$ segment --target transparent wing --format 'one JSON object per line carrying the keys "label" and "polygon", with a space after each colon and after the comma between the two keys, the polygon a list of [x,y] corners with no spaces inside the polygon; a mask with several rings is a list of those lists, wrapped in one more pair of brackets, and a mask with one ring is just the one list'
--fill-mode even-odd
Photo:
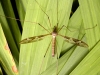
{"label": "transparent wing", "polygon": [[75,44],[79,46],[88,48],[88,45],[84,42],[80,40],[73,38],[65,36],[59,34],[59,36],[63,37],[65,40],[66,41],[70,43]]}
{"label": "transparent wing", "polygon": [[51,34],[45,34],[43,35],[35,36],[24,39],[20,41],[20,44],[24,44],[34,42],[42,40],[45,36],[49,35]]}

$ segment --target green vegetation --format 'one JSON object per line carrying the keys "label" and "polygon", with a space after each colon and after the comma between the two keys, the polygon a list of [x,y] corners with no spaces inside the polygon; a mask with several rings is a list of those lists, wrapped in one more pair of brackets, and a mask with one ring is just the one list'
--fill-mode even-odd
{"label": "green vegetation", "polygon": [[[52,36],[45,36],[42,41],[37,41],[32,43],[24,44],[19,44],[19,43],[21,39],[21,33],[17,23],[15,19],[11,19],[16,17],[11,6],[11,1],[7,0],[7,3],[3,1],[1,1],[0,8],[0,24],[1,22],[0,29],[0,75],[4,73],[8,75],[57,75],[58,72],[58,75],[99,75],[100,73],[100,49],[99,51],[100,45],[100,33],[99,35],[100,29],[100,21],[99,23],[100,17],[100,5],[100,1],[98,0],[78,0],[79,5],[75,12],[71,11],[72,9],[73,2],[77,0],[58,0],[58,7],[57,4],[57,0],[16,0],[16,4],[18,12],[19,17],[21,21],[21,25],[23,29],[22,35],[22,39],[28,38],[29,37],[47,34],[48,32],[36,23],[39,23],[49,31],[52,32],[53,28],[53,27],[57,25],[57,16],[58,18],[58,28],[59,28],[64,25],[69,28],[64,28],[58,33],[60,34],[81,40],[87,43],[89,47],[90,48],[86,48],[78,46],[66,42],[64,41],[66,40],[59,36],[57,36],[56,43],[56,48],[55,57],[52,57],[52,46],[51,39],[52,41]],[[50,21],[50,24],[47,16],[48,14]],[[47,50],[47,53],[44,59],[44,56]],[[73,16],[70,16],[71,12]],[[57,53],[58,55],[58,60],[57,57]],[[6,18],[9,17],[11,18]],[[51,22],[51,27],[50,25]]]}

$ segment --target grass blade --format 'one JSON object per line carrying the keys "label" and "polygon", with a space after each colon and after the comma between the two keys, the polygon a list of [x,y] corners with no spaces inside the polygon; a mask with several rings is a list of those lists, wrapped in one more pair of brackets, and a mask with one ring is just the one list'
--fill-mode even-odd
{"label": "grass blade", "polygon": [[0,75],[3,75],[1,67],[0,68]]}
{"label": "grass blade", "polygon": [[[92,49],[89,50],[92,50],[92,51],[88,53],[88,50],[82,49],[81,48],[75,49],[75,50],[69,58],[65,65],[64,66],[61,72],[59,73],[62,75],[82,75],[80,74],[85,75],[94,75],[99,74],[99,64],[97,63],[100,63],[99,60],[100,62],[99,58],[99,42],[98,45],[96,44],[100,38],[98,37],[100,37],[99,34],[99,23],[98,19],[99,20],[97,16],[98,13],[99,15],[99,10],[97,13],[96,11],[100,8],[96,5],[100,2],[96,1],[85,0],[83,1],[84,0],[79,0],[80,6],[78,10],[77,8],[77,10],[73,15],[72,17],[73,17],[76,12],[77,12],[78,16],[74,18],[76,19],[76,18],[82,17],[78,20],[77,21],[77,22],[85,26],[81,26],[82,29],[79,30],[81,30],[85,28],[85,29],[90,28],[92,29],[85,30],[84,33],[86,32],[86,36],[85,36],[89,46],[89,48],[93,48],[93,51]],[[77,23],[74,23],[73,22],[73,21],[76,22],[76,21],[72,19],[72,20],[71,19],[69,20],[72,21],[72,22],[68,23],[73,25]],[[93,28],[90,27],[94,27],[97,23],[97,27]],[[75,34],[75,37],[77,34],[79,33]],[[82,11],[81,12],[81,13],[78,12]],[[72,34],[68,35],[71,36],[71,35]],[[83,19],[83,24],[82,22]],[[75,27],[77,27],[76,25]],[[98,49],[96,49],[97,47]],[[90,6],[92,7],[89,7]],[[91,18],[92,17],[94,18]]]}
{"label": "grass blade", "polygon": [[[54,58],[53,56],[52,58],[51,50],[52,44],[51,46],[50,42],[52,38],[51,36],[48,36],[46,37],[41,41],[31,43],[22,45],[21,46],[20,61],[19,65],[20,73],[20,75],[24,74],[22,75],[38,75],[40,70],[41,64],[42,64],[41,72],[40,73],[44,72],[48,67],[57,61],[57,53]],[[51,1],[43,0],[37,0],[38,2],[41,6],[37,5],[36,1],[31,0],[27,3],[29,3],[27,9],[29,10],[27,10],[25,19],[26,21],[37,22],[41,24],[46,28],[51,31],[52,31],[52,29],[57,23],[57,7],[56,9],[57,5],[57,0],[53,1],[49,0]],[[71,7],[72,3],[72,0],[67,0],[69,1],[64,0],[60,1],[58,0],[58,13],[59,25],[59,29],[62,25],[66,25],[67,26],[70,14]],[[48,32],[43,29],[43,28],[38,25],[33,23],[34,24],[30,23],[25,23],[24,26],[22,39],[29,37],[38,35],[45,34]],[[59,54],[58,55],[60,54],[61,48],[62,50],[63,39],[59,37],[57,37],[57,50]],[[50,27],[47,17],[43,12],[44,11],[41,11],[40,7],[49,15],[51,23],[52,24],[51,27]],[[55,73],[56,75],[57,70],[56,72],[57,67],[55,63],[55,66],[54,71],[53,71],[50,73]],[[66,30],[62,30],[60,33],[60,34],[64,34],[65,35]],[[45,53],[48,48],[48,51],[45,58],[43,59]],[[64,7],[66,7],[66,11],[65,9]],[[67,5],[65,4],[68,3]],[[43,60],[43,65],[42,63]],[[50,43],[50,47],[49,45]],[[27,57],[26,55],[27,53]]]}
{"label": "grass blade", "polygon": [[80,8],[81,12],[84,25],[85,28],[90,28],[95,26],[96,25],[98,26],[92,29],[86,30],[86,35],[89,47],[90,48],[92,48],[100,38],[100,33],[99,35],[100,30],[99,29],[100,25],[98,21],[98,19],[99,19],[97,15],[100,11],[97,12],[97,11],[99,8],[97,4],[100,2],[97,0],[96,1],[92,0],[93,1],[89,0],[88,1],[86,0],[82,1],[84,0],[79,0]]}
{"label": "grass blade", "polygon": [[88,54],[81,62],[72,72],[72,73],[69,74],[72,75],[77,75],[75,74],[79,75],[81,74],[84,75],[96,75],[100,74],[100,69],[99,71],[100,66],[99,62],[100,64],[100,49],[99,51],[100,45],[100,40],[97,44]]}
{"label": "grass blade", "polygon": [[[17,30],[18,26],[17,28],[18,24],[17,26],[15,20],[9,19],[8,19],[5,17],[0,16],[0,21],[5,34],[7,40],[10,48],[14,57],[14,58],[16,61],[17,63],[19,60],[19,55],[18,51],[19,45],[19,41],[21,36],[19,30],[18,28]],[[7,17],[7,14],[9,15],[9,14],[12,15],[12,12],[10,13],[11,12],[7,13],[7,11],[8,10],[5,11],[6,13],[4,13],[4,8],[7,8],[7,6],[10,10],[10,6],[11,6],[9,2],[10,1],[6,1],[9,3],[5,3],[5,1],[4,4],[3,3],[2,1],[0,5],[0,11],[1,11],[0,15],[4,15],[2,16],[6,15]],[[9,4],[7,5],[9,6],[5,5],[3,8],[2,4],[3,6],[5,4]],[[12,9],[11,8],[11,10],[12,10]],[[12,16],[10,16],[10,17],[11,17]],[[16,38],[16,36],[17,36],[17,37]]]}
{"label": "grass blade", "polygon": [[5,71],[8,75],[18,75],[18,71],[15,64],[14,60],[12,56],[9,48],[6,40],[1,26],[0,24],[0,35],[1,33],[0,42],[0,63]]}

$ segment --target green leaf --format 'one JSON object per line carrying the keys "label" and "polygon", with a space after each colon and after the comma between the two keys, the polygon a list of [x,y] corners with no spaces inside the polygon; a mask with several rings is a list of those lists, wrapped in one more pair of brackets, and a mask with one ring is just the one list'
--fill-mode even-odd
{"label": "green leaf", "polygon": [[75,74],[79,75],[81,74],[84,75],[99,75],[100,73],[100,68],[99,70],[100,66],[100,49],[99,51],[100,47],[100,40],[97,44],[88,54],[81,62],[72,72],[72,73],[69,74],[72,75],[77,75]]}
{"label": "green leaf", "polygon": [[0,68],[0,75],[3,75],[1,67]]}
{"label": "green leaf", "polygon": [[[98,18],[99,14],[100,11],[96,10],[100,8],[98,6],[99,0],[97,1],[98,0],[94,1],[88,0],[88,1],[86,0],[82,1],[84,0],[79,0],[80,5],[79,8],[73,15],[72,17],[76,16],[75,19],[77,20],[74,20],[71,18],[69,22],[70,22],[69,25],[69,27],[71,23],[73,26],[77,23],[74,22],[78,22],[77,24],[81,22],[81,24],[85,26],[83,27],[82,25],[80,31],[81,30],[84,29],[85,33],[86,31],[86,35],[85,37],[89,46],[89,50],[91,50],[91,52],[87,52],[89,51],[86,49],[78,48],[77,47],[69,58],[68,60],[62,69],[59,75],[61,74],[62,75],[96,75],[100,73],[99,67],[100,69],[99,62],[100,64],[99,56],[100,52],[99,54],[99,43],[98,41],[100,40],[99,31],[100,31],[99,29],[100,25],[99,27],[99,22],[98,20],[100,19],[99,16]],[[77,36],[78,33],[72,33],[75,34],[74,38],[76,36]],[[80,12],[81,10],[81,13],[78,12]],[[75,14],[76,13],[77,11],[77,14]],[[82,22],[83,19],[83,24]],[[97,15],[98,13],[98,17]],[[82,18],[81,16],[82,14]],[[77,27],[76,25],[75,27]],[[96,12],[97,11],[99,12]],[[91,49],[92,48],[94,49]]]}
{"label": "green leaf", "polygon": [[[100,10],[99,12],[98,8],[99,9],[98,3],[99,5],[100,1],[98,0],[91,0],[93,1],[89,0],[88,1],[86,0],[82,1],[84,0],[79,0],[80,8],[81,12],[84,25],[85,28],[91,28],[93,29],[90,29],[86,30],[86,37],[88,42],[89,48],[90,50],[96,43],[96,41],[97,43],[100,38],[100,33],[99,35],[100,29],[99,31],[100,26],[98,25],[100,25],[99,20],[100,18],[98,17],[99,15]],[[97,27],[93,28],[92,27],[96,26]]]}
{"label": "green leaf", "polygon": [[[99,66],[100,60],[100,58],[99,60],[100,54],[100,49],[99,51],[100,45],[99,47],[100,43],[99,41],[100,39],[100,33],[99,35],[100,29],[99,31],[100,26],[99,19],[100,19],[99,15],[100,9],[99,11],[99,7],[98,5],[100,2],[99,0],[87,0],[89,1],[85,0],[79,0],[80,8],[83,20],[84,26],[85,28],[89,28],[94,27],[94,28],[86,30],[84,31],[86,31],[86,35],[89,47],[91,51],[87,54],[85,58],[81,61],[80,62],[76,68],[74,69],[73,70],[70,74],[71,75],[81,75],[79,74],[84,75],[99,75],[100,73],[100,69],[99,71],[100,65]],[[98,25],[95,27],[93,26]],[[92,48],[94,49],[91,49]]]}
{"label": "green leaf", "polygon": [[[15,20],[12,20],[11,17],[14,18],[14,14],[12,9],[11,4],[9,0],[5,1],[7,2],[1,1],[0,8],[0,20],[2,27],[4,31],[4,33],[8,42],[10,49],[12,52],[12,56],[13,54],[15,61],[16,59],[16,63],[18,63],[19,59],[19,55],[18,51],[20,38],[21,38],[21,34],[20,34],[18,26]],[[5,8],[8,8],[10,10],[12,11],[9,11]],[[10,16],[10,18],[6,18],[8,17]],[[6,14],[6,17],[5,16]]]}
{"label": "green leaf", "polygon": [[[63,37],[57,37],[56,47],[57,51],[56,55],[55,53],[55,57],[52,57],[52,52],[51,54],[52,46],[52,42],[51,44],[52,36],[47,36],[43,38],[43,40],[27,44],[21,45],[20,58],[19,67],[20,75],[38,75],[40,72],[40,74],[44,72],[47,68],[51,67],[51,65],[55,63],[53,70],[54,71],[50,71],[42,75],[48,75],[50,72],[50,75],[52,74],[56,74],[57,72],[57,68],[56,64],[58,60],[57,59],[57,54],[58,52],[58,56],[59,56],[62,48],[64,39],[61,38]],[[49,33],[48,32],[42,28],[42,27],[37,24],[34,23],[35,22],[39,23],[49,31],[52,32],[54,26],[57,26],[57,0],[52,1],[50,0],[51,1],[45,0],[37,0],[38,3],[37,4],[35,0],[30,0],[28,3],[28,5],[26,13],[25,21],[27,21],[34,22],[32,23],[28,23],[24,22],[24,25],[22,39],[23,39],[34,36],[41,35]],[[70,14],[70,12],[72,4],[72,0],[67,0],[69,1],[64,0],[60,1],[58,0],[58,20],[59,24],[58,26],[59,28],[64,25],[67,26]],[[60,34],[65,35],[66,30],[62,30],[60,33]],[[48,19],[48,17],[46,15],[47,14],[49,16],[51,24],[51,27]],[[44,56],[45,54],[47,49],[48,49],[45,59]],[[43,11],[41,9],[42,7]],[[65,7],[67,8],[64,8]]]}
{"label": "green leaf", "polygon": [[16,5],[18,13],[18,15],[21,21],[20,21],[23,28],[23,25],[25,17],[26,10],[28,2],[28,0],[15,0]]}
{"label": "green leaf", "polygon": [[[63,46],[63,50],[62,48],[63,51],[61,52],[65,53],[66,51],[66,54],[63,55],[63,57],[67,55],[68,52],[69,53],[70,51],[70,54],[68,54],[70,56],[66,56],[69,58],[65,58],[62,62],[61,65],[66,59],[66,61],[63,65],[61,71],[60,70],[59,75],[68,75],[77,65],[84,57],[88,52],[88,49],[83,47],[77,46],[78,47],[74,46],[72,45],[74,44],[67,43],[65,42]],[[84,39],[83,37],[84,33],[85,32],[81,33],[82,28],[79,33],[79,29],[81,28],[82,24],[82,17],[80,11],[80,9],[78,8],[69,21],[69,25],[68,26],[71,31],[67,32],[67,35],[65,36],[71,36],[69,37],[77,38],[81,40],[81,39],[85,42],[86,41],[84,36]],[[83,29],[84,31],[84,28]],[[72,31],[74,32],[71,32]],[[81,35],[83,36],[80,36]]]}
{"label": "green leaf", "polygon": [[[52,57],[52,35],[46,36],[40,41],[37,41],[32,43],[26,44],[21,45],[20,50],[20,54],[19,65],[17,64],[19,56],[18,51],[19,47],[20,35],[19,27],[18,29],[16,22],[13,22],[17,19],[13,20],[11,18],[7,19],[7,23],[6,20],[1,15],[3,15],[4,17],[3,10],[4,9],[5,15],[14,18],[14,14],[11,5],[10,0],[8,0],[5,2],[2,0],[1,2],[0,11],[0,21],[2,25],[3,30],[8,42],[11,49],[12,54],[16,62],[16,66],[19,67],[19,71],[20,75],[70,75],[99,75],[100,73],[100,69],[99,71],[100,65],[99,66],[100,61],[99,57],[100,53],[99,48],[100,41],[99,43],[100,37],[100,20],[100,7],[99,9],[100,1],[98,0],[77,0],[79,1],[79,5],[75,12],[70,17],[70,13],[72,8],[73,1],[77,1],[75,0],[27,0],[16,0],[16,3],[19,16],[20,16],[21,21],[22,25],[25,16],[25,21],[23,26],[23,30],[22,39],[28,38],[29,37],[41,35],[46,34],[48,34],[48,31],[52,33],[54,26],[57,26],[57,14],[58,14],[58,29],[65,25],[66,27],[62,29],[59,33],[59,34],[68,36],[68,37],[77,39],[82,40],[87,44],[88,44],[89,48],[86,48],[78,46],[65,42],[65,39],[59,36],[57,36],[56,41],[56,46],[55,57]],[[4,35],[2,34],[1,33],[0,42],[1,40],[0,47],[0,65],[8,75],[14,75],[13,73],[14,69],[12,69],[13,64],[15,67],[15,63],[11,60],[13,59],[11,55],[8,51],[9,50],[5,51],[6,41],[4,41],[5,39]],[[47,16],[48,14],[50,21],[50,24]],[[48,30],[47,31],[43,28],[44,27]],[[39,25],[40,23],[43,27],[40,26]],[[46,54],[45,58],[44,59],[45,52]],[[57,5],[57,1],[58,1],[58,6]],[[58,7],[58,12],[57,11],[57,7]],[[67,27],[69,28],[67,30],[66,26]],[[58,55],[58,60],[57,57],[57,53]],[[2,33],[2,29],[1,30],[0,28],[1,32]],[[51,22],[51,27],[50,25]]]}
{"label": "green leaf", "polygon": [[0,39],[0,63],[5,71],[8,75],[18,75],[18,72],[13,58],[8,45],[3,32],[1,25],[0,26],[0,36],[1,34]]}

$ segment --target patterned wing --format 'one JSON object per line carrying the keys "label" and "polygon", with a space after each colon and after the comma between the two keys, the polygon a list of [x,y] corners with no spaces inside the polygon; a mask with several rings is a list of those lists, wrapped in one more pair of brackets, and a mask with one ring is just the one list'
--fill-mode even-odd
{"label": "patterned wing", "polygon": [[66,39],[64,40],[70,43],[75,44],[79,46],[88,48],[88,45],[84,42],[80,40],[73,38],[65,36],[58,34],[61,36]]}
{"label": "patterned wing", "polygon": [[24,39],[20,41],[20,44],[24,44],[34,42],[42,40],[45,36],[49,35],[51,34],[47,34],[43,35],[35,36]]}

